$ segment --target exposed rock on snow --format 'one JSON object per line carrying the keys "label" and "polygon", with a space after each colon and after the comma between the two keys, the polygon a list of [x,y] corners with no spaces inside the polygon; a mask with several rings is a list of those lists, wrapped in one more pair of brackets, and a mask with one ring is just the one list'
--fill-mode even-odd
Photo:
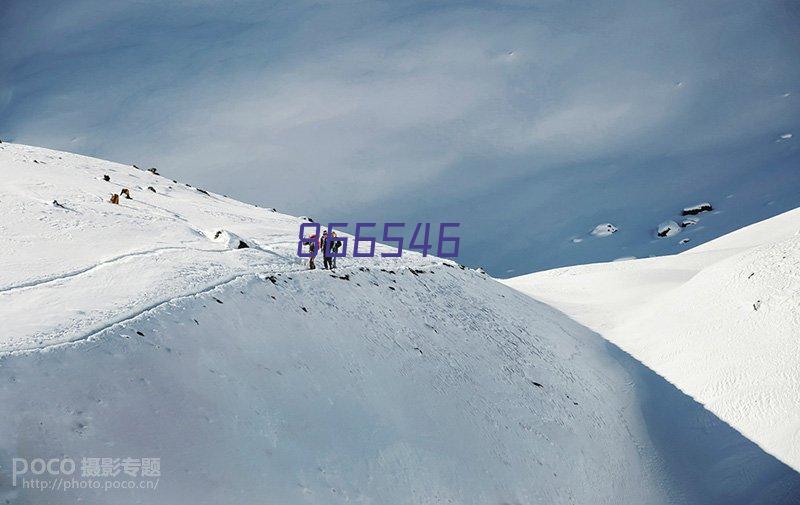
{"label": "exposed rock on snow", "polygon": [[691,215],[696,215],[700,213],[714,210],[711,204],[707,202],[703,202],[689,207],[684,208],[682,211],[682,216]]}
{"label": "exposed rock on snow", "polygon": [[685,220],[684,218],[680,224],[681,227],[687,227],[696,225],[699,221],[699,218],[686,218]]}
{"label": "exposed rock on snow", "polygon": [[242,249],[249,248],[247,242],[237,235],[225,230],[218,230],[211,235],[211,240],[224,244],[229,249]]}
{"label": "exposed rock on snow", "polygon": [[617,227],[610,223],[603,223],[597,225],[591,232],[590,234],[597,237],[605,237],[609,236],[618,231]]}
{"label": "exposed rock on snow", "polygon": [[668,237],[676,235],[681,232],[681,227],[675,221],[669,220],[670,221],[665,221],[660,224],[659,225],[656,232],[658,237]]}

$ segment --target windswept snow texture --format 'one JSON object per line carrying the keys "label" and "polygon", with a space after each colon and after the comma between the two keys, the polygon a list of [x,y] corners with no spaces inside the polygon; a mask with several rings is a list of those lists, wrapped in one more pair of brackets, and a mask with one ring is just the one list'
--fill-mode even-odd
{"label": "windswept snow texture", "polygon": [[[610,354],[597,336],[557,312],[480,274],[437,259],[411,255],[400,260],[341,260],[338,272],[307,271],[294,253],[300,220],[196,190],[166,178],[125,166],[48,150],[4,143],[0,145],[0,205],[3,241],[0,246],[0,406],[0,503],[186,503],[201,504],[392,503],[668,503],[679,488],[648,437],[628,371]],[[158,490],[43,491],[10,486],[10,459],[63,457],[162,458]],[[107,199],[126,186],[133,198],[112,206]],[[232,247],[239,240],[247,241],[249,249]]]}
{"label": "windswept snow texture", "polygon": [[507,284],[558,308],[578,321],[595,330],[681,389],[764,449],[795,469],[800,470],[800,290],[800,208],[747,227],[677,255],[620,262],[585,265],[536,273],[508,280]]}

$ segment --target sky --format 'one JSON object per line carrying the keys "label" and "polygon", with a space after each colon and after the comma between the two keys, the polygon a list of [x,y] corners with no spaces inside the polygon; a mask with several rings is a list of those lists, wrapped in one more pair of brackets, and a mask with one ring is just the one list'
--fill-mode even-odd
{"label": "sky", "polygon": [[[245,201],[328,222],[461,222],[460,261],[502,277],[570,264],[672,253],[800,205],[800,153],[793,133],[800,134],[800,9],[798,1],[496,1],[492,2],[240,1],[0,1],[0,139],[159,168],[162,174]],[[679,218],[681,207],[708,200],[717,211],[675,238],[658,239],[653,232],[660,221]],[[603,239],[588,235],[595,225],[610,221],[621,231]]]}

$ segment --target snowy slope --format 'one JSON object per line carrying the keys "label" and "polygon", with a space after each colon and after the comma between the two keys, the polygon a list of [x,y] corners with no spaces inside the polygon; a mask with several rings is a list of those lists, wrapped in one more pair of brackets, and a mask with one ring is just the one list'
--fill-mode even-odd
{"label": "snowy slope", "polygon": [[628,261],[576,266],[537,273],[508,280],[507,284],[551,305],[598,332],[674,384],[750,439],[795,469],[800,469],[800,300],[800,208],[747,227],[677,255]]}
{"label": "snowy slope", "polygon": [[[3,240],[0,248],[0,498],[6,503],[296,503],[694,503],[673,478],[648,435],[629,372],[597,336],[557,312],[482,275],[435,258],[342,260],[337,274],[306,271],[293,251],[300,220],[211,194],[133,167],[42,149],[0,143],[0,208]],[[10,458],[160,457],[162,474],[157,491],[39,491],[10,486]],[[125,187],[133,197],[117,206],[106,201]],[[770,497],[759,486],[749,484],[747,496]],[[238,250],[238,236],[251,247]]]}

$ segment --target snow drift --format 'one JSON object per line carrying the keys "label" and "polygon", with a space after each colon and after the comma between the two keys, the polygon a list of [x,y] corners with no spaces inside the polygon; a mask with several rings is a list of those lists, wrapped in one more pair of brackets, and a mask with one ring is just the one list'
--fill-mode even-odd
{"label": "snow drift", "polygon": [[747,227],[677,255],[622,262],[585,265],[542,272],[507,280],[507,284],[558,308],[619,346],[702,404],[747,437],[795,469],[800,470],[800,335],[800,208]]}

